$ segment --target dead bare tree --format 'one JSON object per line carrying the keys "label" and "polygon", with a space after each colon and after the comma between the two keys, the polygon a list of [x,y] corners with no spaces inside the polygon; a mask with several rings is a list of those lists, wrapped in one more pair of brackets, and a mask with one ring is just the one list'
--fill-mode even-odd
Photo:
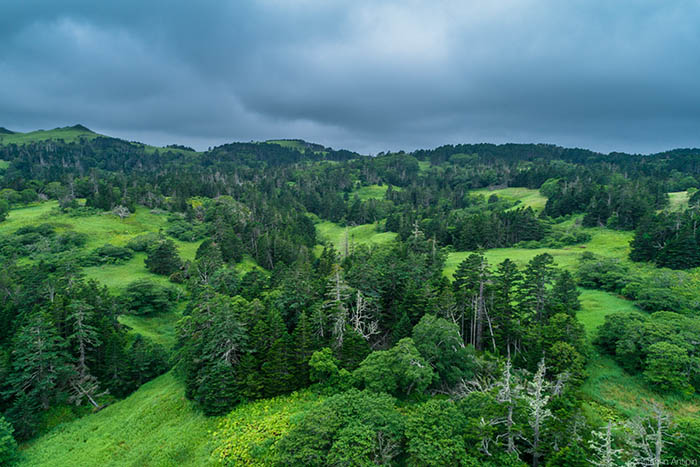
{"label": "dead bare tree", "polygon": [[355,303],[350,312],[350,324],[354,331],[366,340],[379,333],[379,325],[377,321],[372,319],[371,312],[371,303],[364,298],[360,290],[357,290]]}
{"label": "dead bare tree", "polygon": [[591,464],[600,467],[613,467],[619,465],[620,456],[622,455],[623,451],[622,449],[614,449],[613,442],[612,429],[614,424],[609,420],[604,431],[592,431],[592,438],[589,442],[589,446],[593,452],[593,458],[590,459]]}
{"label": "dead bare tree", "polygon": [[533,380],[528,384],[525,396],[529,406],[529,424],[532,430],[532,438],[528,440],[533,458],[532,463],[533,467],[538,467],[542,453],[540,444],[542,432],[545,421],[553,416],[551,412],[547,407],[551,396],[548,394],[550,389],[550,383],[545,379],[546,367],[544,357],[539,364]]}
{"label": "dead bare tree", "polygon": [[670,417],[657,402],[651,406],[652,416],[650,420],[634,419],[626,423],[632,434],[630,442],[633,451],[634,461],[634,465],[640,466],[657,467],[662,466],[662,455],[669,436],[668,428],[670,427],[671,421]]}
{"label": "dead bare tree", "polygon": [[496,420],[496,423],[505,425],[505,432],[497,436],[497,439],[505,438],[506,442],[506,452],[511,453],[518,453],[517,449],[515,445],[515,439],[521,437],[521,433],[515,430],[514,411],[516,405],[522,394],[523,388],[518,379],[513,373],[511,360],[509,356],[506,362],[501,379],[497,384],[499,390],[496,401],[504,406],[506,410],[506,414],[502,417]]}
{"label": "dead bare tree", "polygon": [[122,220],[130,216],[130,212],[128,208],[122,205],[118,205],[113,208],[112,213],[117,216]]}

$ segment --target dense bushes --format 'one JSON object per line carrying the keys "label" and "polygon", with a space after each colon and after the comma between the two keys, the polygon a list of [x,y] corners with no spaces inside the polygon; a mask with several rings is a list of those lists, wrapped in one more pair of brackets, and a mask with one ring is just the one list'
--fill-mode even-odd
{"label": "dense bushes", "polygon": [[700,347],[696,338],[700,330],[700,320],[668,312],[657,312],[648,316],[637,313],[614,313],[607,316],[595,342],[607,353],[611,354],[623,368],[634,373],[642,373],[651,385],[660,391],[688,393],[700,389]]}
{"label": "dense bushes", "polygon": [[644,220],[636,231],[631,246],[630,258],[634,261],[650,261],[655,263],[659,266],[674,269],[687,269],[700,266],[700,231],[697,227],[700,220],[700,215],[696,209],[691,209],[684,212],[664,212],[649,216]]}
{"label": "dense bushes", "polygon": [[94,266],[108,264],[117,264],[125,262],[129,260],[133,257],[133,252],[128,248],[120,247],[109,244],[106,244],[96,249],[82,260],[82,264],[85,266]]}
{"label": "dense bushes", "polygon": [[18,455],[18,447],[13,435],[14,430],[10,423],[5,420],[4,417],[0,416],[0,466],[6,466],[11,465]]}
{"label": "dense bushes", "polygon": [[141,279],[128,284],[120,299],[127,313],[137,315],[148,315],[167,312],[173,308],[173,303],[177,294],[172,288],[163,286],[147,279]]}
{"label": "dense bushes", "polygon": [[156,274],[168,276],[179,270],[182,265],[180,257],[178,256],[177,249],[173,241],[169,239],[163,239],[148,249],[148,254],[145,263],[147,269]]}
{"label": "dense bushes", "polygon": [[179,240],[192,242],[203,238],[206,234],[206,226],[203,224],[194,224],[181,220],[174,220],[169,223],[165,233]]}
{"label": "dense bushes", "polygon": [[637,269],[623,263],[616,259],[602,257],[584,253],[581,257],[577,275],[579,284],[584,287],[596,288],[620,294],[632,300],[642,309],[649,312],[662,311],[672,311],[685,314],[693,313],[700,303],[700,275],[696,272],[673,271],[666,269],[653,270]]}

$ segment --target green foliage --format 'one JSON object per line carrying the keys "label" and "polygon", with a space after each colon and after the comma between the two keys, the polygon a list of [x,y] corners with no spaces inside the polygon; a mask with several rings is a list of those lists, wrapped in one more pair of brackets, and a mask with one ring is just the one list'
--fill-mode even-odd
{"label": "green foliage", "polygon": [[606,316],[605,324],[601,328],[596,342],[602,350],[613,355],[624,368],[632,372],[642,372],[654,389],[659,391],[689,393],[700,388],[700,379],[696,370],[697,354],[697,345],[694,337],[700,329],[700,323],[697,319],[668,312],[656,312],[649,317],[639,314],[613,314]]}
{"label": "green foliage", "polygon": [[238,403],[241,399],[236,377],[239,362],[248,349],[248,336],[244,325],[241,321],[241,312],[248,304],[243,300],[217,295],[202,298],[189,315],[184,317],[178,325],[177,333],[178,345],[178,354],[182,371],[185,377],[186,393],[187,397],[193,400],[209,415],[225,413]]}
{"label": "green foliage", "polygon": [[456,325],[434,315],[426,314],[413,329],[412,338],[418,351],[428,364],[432,366],[437,375],[433,383],[433,387],[447,390],[453,388],[463,380],[468,380],[473,376],[476,364],[473,348],[465,346]]}
{"label": "green foliage", "polygon": [[404,338],[388,351],[374,351],[364,360],[353,374],[367,389],[377,392],[386,392],[393,395],[405,397],[413,392],[421,393],[433,382],[434,373],[431,367],[420,354],[411,338]]}
{"label": "green foliage", "polygon": [[331,348],[324,348],[313,353],[308,363],[310,370],[310,381],[317,382],[323,384],[328,384],[334,376],[335,376],[339,373],[338,360],[333,355]]}
{"label": "green foliage", "polygon": [[9,213],[10,209],[10,206],[7,200],[3,199],[0,199],[0,221],[4,221],[7,217]]}
{"label": "green foliage", "polygon": [[149,315],[159,313],[168,313],[172,308],[176,293],[172,288],[166,287],[147,279],[142,279],[130,283],[122,294],[120,298],[127,313],[137,315]]}
{"label": "green foliage", "polygon": [[129,261],[133,256],[132,250],[128,248],[113,246],[115,245],[106,244],[96,249],[88,256],[82,260],[83,266],[95,266],[105,264],[117,264]]}
{"label": "green foliage", "polygon": [[321,400],[313,392],[305,391],[240,405],[223,418],[212,435],[215,445],[212,455],[212,459],[224,465],[269,465],[274,463],[277,448],[276,444],[280,439],[288,434],[293,425],[292,420],[297,419]]}
{"label": "green foliage", "polygon": [[276,464],[317,466],[328,465],[358,465],[389,464],[399,453],[399,448],[403,439],[403,420],[396,408],[393,400],[389,395],[352,390],[330,397],[308,411],[303,416],[276,445],[277,456]]}
{"label": "green foliage", "polygon": [[694,391],[688,382],[687,369],[690,364],[691,360],[686,350],[674,344],[662,341],[654,343],[648,347],[644,375],[650,384],[662,391],[678,391],[682,393],[688,393]]}
{"label": "green foliage", "polygon": [[142,234],[135,237],[128,241],[126,247],[136,252],[147,252],[152,246],[156,244],[162,239],[160,235],[154,232],[149,232],[151,233]]}
{"label": "green foliage", "polygon": [[176,247],[173,241],[169,239],[167,239],[160,242],[151,249],[149,250],[148,255],[145,261],[146,268],[153,273],[163,275],[169,275],[177,271],[181,266],[181,261],[178,255]]}
{"label": "green foliage", "polygon": [[406,451],[408,456],[407,464],[413,466],[426,466],[467,465],[476,461],[467,454],[468,447],[464,438],[467,427],[467,419],[452,401],[433,399],[414,408],[409,414],[406,421]]}
{"label": "green foliage", "polygon": [[169,235],[179,240],[193,242],[202,238],[206,235],[206,227],[201,224],[196,225],[182,220],[175,220],[170,222],[165,232]]}
{"label": "green foliage", "polygon": [[0,416],[0,466],[12,465],[17,458],[18,454],[18,447],[13,435],[14,430],[10,423]]}

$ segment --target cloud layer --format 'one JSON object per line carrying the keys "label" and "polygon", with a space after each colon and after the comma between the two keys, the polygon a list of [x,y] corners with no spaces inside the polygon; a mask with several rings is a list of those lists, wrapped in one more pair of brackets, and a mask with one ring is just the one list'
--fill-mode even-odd
{"label": "cloud layer", "polygon": [[580,0],[420,1],[209,0],[190,2],[123,0],[119,2],[12,0],[0,8],[0,125],[24,131],[80,123],[109,134],[156,144],[183,143],[202,148],[227,141],[293,137],[369,153],[461,142],[547,142],[609,151],[652,152],[673,147],[700,146],[700,3],[693,1]]}

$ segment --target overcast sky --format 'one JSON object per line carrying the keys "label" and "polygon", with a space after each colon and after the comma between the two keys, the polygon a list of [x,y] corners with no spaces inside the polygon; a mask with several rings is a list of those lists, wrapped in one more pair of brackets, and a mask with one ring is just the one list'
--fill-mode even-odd
{"label": "overcast sky", "polygon": [[0,126],[22,131],[82,123],[98,132],[159,145],[179,142],[201,149],[225,142],[293,137],[368,153],[464,142],[546,142],[605,151],[652,152],[675,147],[700,147],[700,2],[693,0],[492,0],[476,1],[188,0],[122,0],[114,2],[70,0],[2,0],[0,4]]}

